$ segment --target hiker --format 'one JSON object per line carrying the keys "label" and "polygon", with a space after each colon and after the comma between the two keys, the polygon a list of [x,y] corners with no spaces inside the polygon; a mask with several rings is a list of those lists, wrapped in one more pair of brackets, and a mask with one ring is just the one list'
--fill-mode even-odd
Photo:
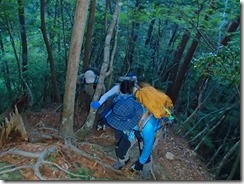
{"label": "hiker", "polygon": [[87,70],[83,73],[79,75],[77,79],[77,83],[80,84],[81,89],[82,89],[91,97],[92,97],[96,88],[96,86],[98,82],[99,76],[99,72],[95,69],[89,69]]}
{"label": "hiker", "polygon": [[137,78],[135,74],[134,73],[130,73],[125,76],[119,77],[119,82],[108,91],[100,97],[100,99],[91,103],[91,107],[95,109],[99,109],[105,102],[111,99],[112,99],[112,101],[110,105],[102,111],[101,115],[101,119],[99,121],[97,125],[97,130],[103,129],[104,130],[106,126],[106,121],[104,117],[110,111],[113,104],[118,100],[121,95],[124,96],[124,94],[130,95],[133,96],[133,93],[136,91],[137,87]]}
{"label": "hiker", "polygon": [[[164,116],[160,118],[157,118],[145,108],[142,104],[137,101],[133,102],[125,100],[124,101],[120,101],[114,105],[110,114],[106,118],[107,123],[117,131],[115,131],[116,141],[116,146],[115,150],[118,160],[114,163],[113,167],[116,169],[122,169],[124,165],[128,163],[130,159],[129,152],[135,143],[138,143],[139,151],[139,156],[137,160],[133,163],[130,169],[132,171],[138,171],[144,179],[150,179],[151,175],[151,171],[153,162],[152,153],[158,142],[159,136],[162,131],[164,127],[163,124],[171,124],[172,119],[168,117]],[[142,109],[142,110],[139,120],[135,118],[136,114],[132,112],[136,112],[138,111],[133,109]],[[134,104],[135,108],[130,107],[134,106],[130,104]],[[140,90],[142,86],[141,86],[137,89]],[[134,120],[132,122],[131,118]]]}
{"label": "hiker", "polygon": [[140,132],[138,123],[146,110],[141,104],[132,98],[120,101],[114,105],[110,114],[106,116],[106,120],[109,125],[115,129],[116,142],[116,146],[115,150],[118,161],[113,164],[113,168],[118,169],[122,169],[124,165],[128,163],[130,159],[129,152],[131,148],[134,144],[138,142],[139,150],[140,155],[136,161],[131,167],[131,171],[140,171],[142,177],[146,178],[150,176],[150,172],[152,168],[152,162],[153,164],[152,156],[152,152],[157,144],[158,140],[157,134],[161,129],[161,121],[153,116],[151,115],[147,117],[143,117],[144,120],[149,119]]}
{"label": "hiker", "polygon": [[[80,97],[85,100],[86,108],[89,109],[91,100],[92,100],[99,78],[99,73],[97,69],[95,68],[88,68],[84,73],[80,74],[77,78],[77,84],[80,86],[76,89],[79,90],[77,93],[79,95],[81,91],[84,95],[84,96]],[[103,86],[103,88],[102,95],[105,91],[105,86]]]}

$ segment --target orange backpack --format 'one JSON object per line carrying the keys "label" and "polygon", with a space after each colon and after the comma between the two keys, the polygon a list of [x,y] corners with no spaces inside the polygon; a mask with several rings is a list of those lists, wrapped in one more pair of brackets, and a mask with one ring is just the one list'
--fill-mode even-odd
{"label": "orange backpack", "polygon": [[171,113],[173,109],[173,103],[169,96],[167,96],[164,92],[160,91],[149,85],[147,85],[143,87],[138,89],[135,94],[136,97],[139,102],[143,104],[146,109],[150,112],[157,118],[167,117],[171,116]]}

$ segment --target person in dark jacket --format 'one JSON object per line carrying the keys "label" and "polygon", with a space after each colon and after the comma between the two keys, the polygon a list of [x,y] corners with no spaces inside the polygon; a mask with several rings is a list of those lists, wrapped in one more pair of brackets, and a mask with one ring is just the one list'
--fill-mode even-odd
{"label": "person in dark jacket", "polygon": [[[77,85],[78,83],[77,92],[77,97],[81,97],[80,98],[83,102],[87,110],[89,111],[90,105],[91,102],[94,95],[99,78],[99,73],[97,69],[93,68],[88,68],[84,73],[80,74],[77,78]],[[102,95],[105,91],[105,87],[103,84]]]}

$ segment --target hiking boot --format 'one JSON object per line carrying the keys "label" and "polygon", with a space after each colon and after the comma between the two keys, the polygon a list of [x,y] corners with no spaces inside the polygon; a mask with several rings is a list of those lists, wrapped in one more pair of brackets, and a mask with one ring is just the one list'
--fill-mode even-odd
{"label": "hiking boot", "polygon": [[140,170],[140,175],[143,180],[152,180],[151,172],[149,171],[142,170],[141,172]]}
{"label": "hiking boot", "polygon": [[112,166],[114,169],[121,170],[123,166],[127,164],[129,162],[130,158],[130,157],[125,161],[121,161],[119,160],[115,162]]}
{"label": "hiking boot", "polygon": [[116,161],[112,166],[113,168],[117,170],[121,170],[124,165],[119,161]]}

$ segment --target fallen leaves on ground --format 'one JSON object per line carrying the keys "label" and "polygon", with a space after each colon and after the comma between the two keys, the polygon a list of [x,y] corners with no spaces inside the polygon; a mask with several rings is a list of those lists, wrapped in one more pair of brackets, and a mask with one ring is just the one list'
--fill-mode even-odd
{"label": "fallen leaves on ground", "polygon": [[[141,180],[139,173],[132,173],[129,169],[132,163],[137,159],[139,154],[137,144],[130,150],[131,161],[120,171],[114,171],[110,166],[117,160],[114,151],[114,139],[113,130],[109,128],[105,130],[97,131],[94,128],[91,133],[85,138],[84,142],[75,142],[75,146],[85,154],[83,155],[79,155],[64,147],[62,142],[54,137],[58,130],[60,117],[60,112],[56,112],[54,107],[44,108],[41,112],[25,112],[22,116],[31,142],[12,142],[5,145],[1,152],[14,148],[32,153],[40,153],[48,147],[53,146],[57,149],[55,152],[48,155],[44,160],[57,164],[60,168],[43,162],[40,166],[40,172],[44,179],[49,180],[112,180],[116,181],[127,180]],[[160,138],[157,146],[153,152],[153,175],[157,181],[209,181],[213,179],[207,171],[207,169],[188,146],[186,141],[183,139],[174,135],[170,132],[167,138]],[[37,162],[37,158],[29,158],[25,156],[17,155],[7,155],[0,157],[0,163],[5,162],[13,168],[20,166],[33,164]],[[22,180],[41,180],[35,174],[31,168],[21,169],[18,171],[22,176]],[[77,130],[81,125],[80,120],[84,121],[88,113],[84,112],[75,115],[74,129]],[[173,153],[174,157],[172,160],[167,159],[166,156],[167,152]],[[3,171],[0,168],[0,173]]]}

